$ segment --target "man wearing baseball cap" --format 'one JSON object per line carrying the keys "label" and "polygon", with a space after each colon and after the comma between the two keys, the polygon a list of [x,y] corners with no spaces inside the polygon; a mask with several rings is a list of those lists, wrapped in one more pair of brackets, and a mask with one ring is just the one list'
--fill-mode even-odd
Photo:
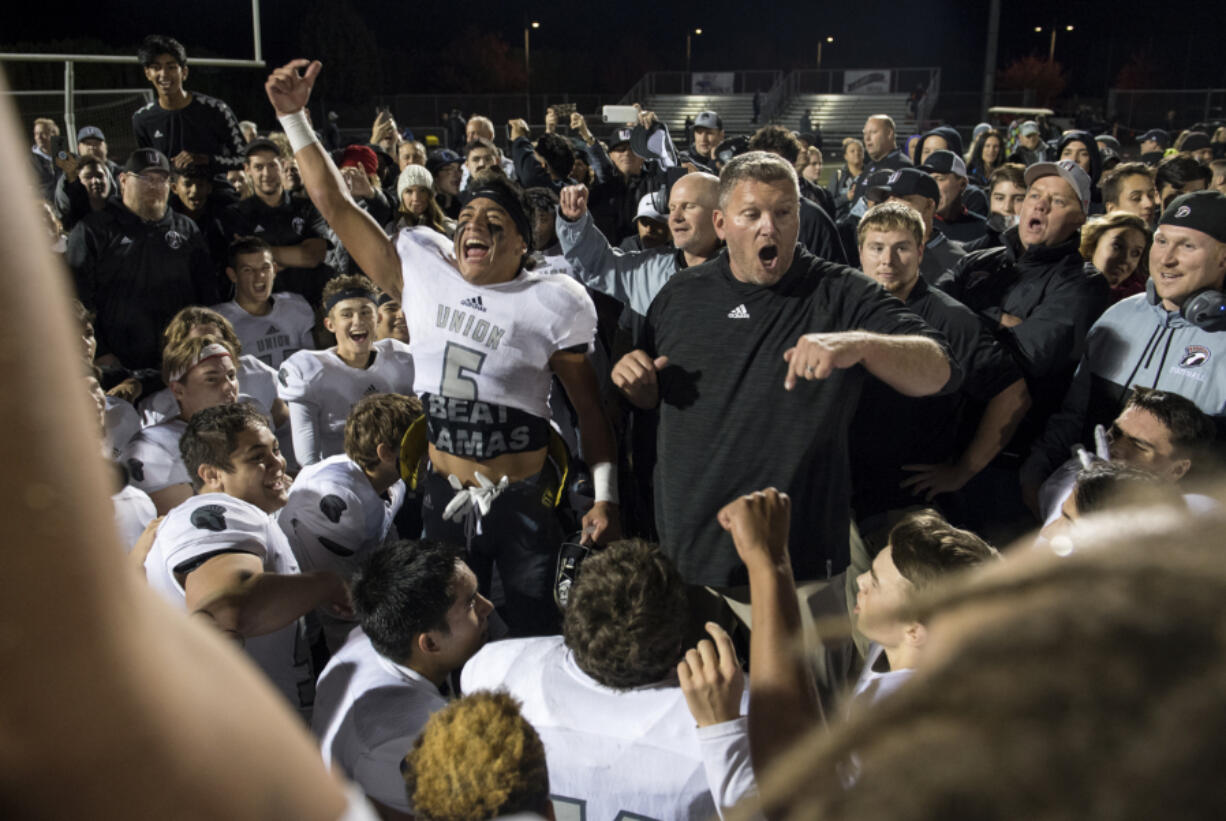
{"label": "man wearing baseball cap", "polygon": [[1171,202],[1159,220],[1149,258],[1150,279],[1145,293],[1130,296],[1109,308],[1091,328],[1079,370],[1059,413],[1052,417],[1042,437],[1036,441],[1022,471],[1023,487],[1032,491],[1066,459],[1073,444],[1084,441],[1096,424],[1109,425],[1122,409],[1135,386],[1143,386],[1180,394],[1215,419],[1220,430],[1226,418],[1226,336],[1206,321],[1197,303],[1221,306],[1220,293],[1226,279],[1226,196],[1216,191],[1198,191],[1179,196]]}
{"label": "man wearing baseball cap", "polygon": [[1017,147],[1013,154],[1009,155],[1008,162],[1022,164],[1027,166],[1045,159],[1045,151],[1042,140],[1041,130],[1037,122],[1028,119],[1019,126]]}
{"label": "man wearing baseball cap", "polygon": [[928,172],[919,168],[908,167],[892,171],[879,171],[870,176],[865,198],[874,205],[886,202],[899,202],[908,205],[918,213],[925,229],[923,253],[919,263],[919,273],[926,282],[933,285],[945,274],[953,271],[958,263],[966,254],[961,244],[948,238],[935,222],[936,209],[941,196],[938,184]]}
{"label": "man wearing baseball cap", "polygon": [[709,168],[715,168],[715,150],[724,139],[725,131],[720,116],[714,111],[701,111],[694,120],[693,131],[693,144],[690,148],[690,154]]}
{"label": "man wearing baseball cap", "polygon": [[935,216],[941,231],[952,239],[963,243],[972,242],[983,236],[986,230],[984,214],[969,210],[963,200],[968,184],[967,168],[962,157],[950,150],[938,150],[931,153],[921,168],[933,177],[940,191],[940,197]]}
{"label": "man wearing baseball cap", "polygon": [[637,234],[623,240],[619,246],[619,250],[629,252],[647,250],[671,244],[671,236],[668,226],[668,216],[660,211],[656,204],[657,193],[649,193],[643,195],[640,199],[635,219]]}
{"label": "man wearing baseball cap", "polygon": [[1085,348],[1086,334],[1107,305],[1109,285],[1098,272],[1088,276],[1078,250],[1079,232],[1090,209],[1090,177],[1074,160],[1033,163],[1025,172],[1027,191],[1017,225],[1002,234],[1003,246],[970,253],[962,261],[954,273],[941,281],[940,286],[980,315],[1020,364],[1034,403],[1012,441],[991,468],[966,487],[975,500],[970,512],[983,515],[985,521],[966,524],[976,530],[995,522],[1023,526],[1025,514],[1015,489],[1020,456],[1059,406]]}
{"label": "man wearing baseball cap", "polygon": [[[77,156],[69,155],[63,159],[55,158],[54,163],[60,172],[56,179],[54,191],[54,202],[66,229],[70,229],[86,214],[93,210],[99,210],[103,200],[107,198],[119,199],[118,180],[123,168],[108,158],[106,141],[103,131],[95,126],[83,126],[77,133]],[[83,180],[80,176],[84,168],[87,179]]]}
{"label": "man wearing baseball cap", "polygon": [[1152,167],[1157,165],[1163,159],[1166,149],[1171,145],[1170,134],[1163,129],[1153,128],[1138,137],[1141,161]]}
{"label": "man wearing baseball cap", "polygon": [[1213,151],[1209,135],[1199,131],[1194,131],[1187,134],[1180,146],[1180,152],[1190,156],[1202,165],[1207,166],[1213,160]]}
{"label": "man wearing baseball cap", "polygon": [[590,209],[593,220],[597,228],[611,244],[616,245],[628,238],[637,236],[636,222],[638,205],[644,196],[658,189],[664,183],[657,163],[648,161],[634,152],[631,146],[633,131],[631,127],[620,125],[614,127],[607,138],[607,148],[592,134],[582,114],[573,111],[570,118],[570,127],[585,144],[586,160],[596,179],[591,187]]}
{"label": "man wearing baseball cap", "polygon": [[131,370],[160,367],[162,347],[161,334],[166,324],[180,309],[189,305],[208,305],[219,301],[217,275],[200,231],[191,219],[168,208],[171,164],[157,149],[141,148],[131,153],[120,177],[121,201],[108,200],[104,209],[85,215],[69,235],[66,260],[74,275],[78,297],[87,308],[96,312],[95,328],[99,360]]}

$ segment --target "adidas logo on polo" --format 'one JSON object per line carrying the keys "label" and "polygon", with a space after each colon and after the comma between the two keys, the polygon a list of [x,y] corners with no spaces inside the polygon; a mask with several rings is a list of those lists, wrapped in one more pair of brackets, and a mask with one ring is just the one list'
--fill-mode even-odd
{"label": "adidas logo on polo", "polygon": [[733,319],[746,319],[750,318],[750,315],[746,308],[742,303],[727,314],[727,317]]}
{"label": "adidas logo on polo", "polygon": [[164,136],[160,130],[155,130],[154,134],[154,138],[161,138]]}
{"label": "adidas logo on polo", "polygon": [[482,297],[478,295],[474,297],[468,298],[461,301],[460,304],[465,307],[484,312],[487,310],[484,306],[482,301]]}

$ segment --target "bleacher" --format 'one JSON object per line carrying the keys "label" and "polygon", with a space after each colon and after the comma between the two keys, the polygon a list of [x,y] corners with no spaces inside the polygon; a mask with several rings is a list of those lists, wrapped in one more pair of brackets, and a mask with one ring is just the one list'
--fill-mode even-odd
{"label": "bleacher", "polygon": [[718,94],[712,95],[658,94],[647,97],[644,102],[644,107],[655,112],[658,118],[667,125],[677,142],[683,140],[684,124],[687,117],[696,117],[700,111],[715,110],[721,117],[727,136],[733,136],[752,133],[758,126],[752,123],[753,111],[753,94]]}
{"label": "bleacher", "polygon": [[[796,130],[805,108],[811,108],[813,120],[821,125],[825,149],[837,156],[843,137],[861,135],[865,121],[869,115],[884,113],[894,118],[900,137],[913,131],[914,121],[907,111],[907,94],[800,94],[789,98],[769,121]],[[728,136],[750,134],[760,126],[752,122],[753,110],[753,94],[700,95],[658,94],[645,98],[644,107],[654,111],[660,120],[667,124],[676,139],[681,142],[686,118],[708,109],[720,114]]]}
{"label": "bleacher", "polygon": [[841,140],[849,136],[861,136],[867,117],[876,114],[887,114],[894,119],[900,140],[914,130],[914,120],[907,111],[907,94],[800,94],[787,100],[772,120],[793,130],[797,128],[802,114],[807,107],[812,109],[812,119],[821,126],[823,137],[823,149],[829,161],[841,155]]}

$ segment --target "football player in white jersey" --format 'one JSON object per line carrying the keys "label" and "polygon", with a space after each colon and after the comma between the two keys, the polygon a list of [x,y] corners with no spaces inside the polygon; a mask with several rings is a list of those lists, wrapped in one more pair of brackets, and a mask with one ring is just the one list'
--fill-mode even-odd
{"label": "football player in white jersey", "polygon": [[182,438],[181,451],[198,495],[175,507],[163,521],[144,564],[149,584],[171,602],[214,623],[217,628],[235,638],[291,704],[309,721],[314,698],[314,675],[303,616],[318,606],[334,607],[345,614],[351,613],[346,585],[338,574],[326,571],[301,573],[288,544],[272,515],[285,504],[290,482],[275,438],[262,415],[245,403],[208,408],[192,417]]}
{"label": "football player in white jersey", "polygon": [[[171,319],[163,333],[163,346],[176,344],[190,337],[209,336],[216,337],[236,354],[235,362],[239,383],[239,401],[251,403],[269,419],[283,444],[289,440],[289,413],[287,404],[277,396],[276,371],[254,356],[242,353],[243,346],[230,321],[213,309],[195,306],[191,306],[181,310]],[[143,426],[153,425],[178,415],[179,410],[173,394],[168,387],[142,399],[138,404]]]}
{"label": "football player in white jersey", "polygon": [[[402,295],[416,371],[414,388],[427,412],[430,472],[424,484],[423,514],[426,536],[468,542],[469,559],[487,591],[495,561],[507,595],[502,615],[514,634],[551,632],[558,622],[551,591],[560,532],[544,472],[550,440],[548,401],[551,376],[557,374],[578,414],[583,458],[592,468],[597,501],[583,518],[587,538],[603,541],[617,525],[616,446],[598,396],[596,376],[586,356],[595,335],[596,313],[588,295],[573,280],[531,273],[522,264],[531,249],[532,233],[518,189],[502,178],[477,179],[466,193],[453,242],[429,229],[406,229],[390,240],[376,222],[352,200],[338,171],[310,128],[303,110],[322,65],[298,59],[273,72],[265,88],[290,140],[309,196],[356,262],[384,292]],[[497,543],[485,535],[497,531]]]}
{"label": "football player in white jersey", "polygon": [[375,340],[377,307],[374,286],[364,275],[343,275],[330,279],[321,293],[325,328],[336,336],[337,344],[327,350],[301,350],[284,362],[278,373],[279,395],[289,404],[295,455],[301,465],[306,466],[344,452],[344,428],[350,409],[361,397],[374,393],[396,393],[412,395],[414,364],[408,346],[394,339]]}
{"label": "football player in white jersey", "polygon": [[132,484],[150,495],[160,516],[192,496],[192,479],[180,455],[179,442],[192,416],[199,411],[219,405],[233,404],[238,396],[238,380],[232,350],[214,336],[190,337],[166,348],[163,353],[162,374],[180,410],[177,415],[143,429],[128,442],[121,455],[121,462],[127,470]]}
{"label": "football player in white jersey", "polygon": [[394,338],[408,345],[410,340],[404,312],[399,300],[399,295],[392,296],[380,290],[377,295],[378,315],[376,330],[376,339]]}
{"label": "football player in white jersey", "polygon": [[229,320],[247,352],[274,369],[297,350],[315,348],[313,333],[316,318],[312,307],[301,295],[289,292],[272,293],[277,268],[270,245],[260,237],[245,237],[234,241],[230,246],[226,274],[235,285],[235,299],[212,307]]}
{"label": "football player in white jersey", "polygon": [[619,541],[587,558],[572,589],[561,636],[502,640],[488,644],[463,667],[461,690],[504,689],[523,703],[522,713],[545,742],[552,794],[559,817],[605,819],[632,817],[682,821],[710,817],[733,805],[754,786],[744,699],[736,719],[697,728],[676,676],[687,625],[687,589],[675,567],[657,547],[638,540]]}
{"label": "football player in white jersey", "polygon": [[320,674],[312,729],[320,740],[323,759],[331,766],[335,763],[362,787],[384,818],[412,818],[401,770],[401,762],[431,715],[448,703],[440,691],[451,673],[461,667],[486,641],[492,604],[478,592],[476,576],[458,556],[459,549],[433,542],[393,541],[370,554],[352,584],[353,605],[361,624]]}
{"label": "football player in white jersey", "polygon": [[[366,556],[389,536],[396,515],[405,498],[406,488],[399,471],[400,443],[412,423],[422,415],[421,404],[415,397],[376,393],[360,400],[350,412],[345,431],[345,453],[330,457],[302,470],[296,478],[285,506],[277,518],[303,570],[329,569],[349,580]],[[321,611],[320,618],[328,648],[334,653],[344,642],[354,623]]]}

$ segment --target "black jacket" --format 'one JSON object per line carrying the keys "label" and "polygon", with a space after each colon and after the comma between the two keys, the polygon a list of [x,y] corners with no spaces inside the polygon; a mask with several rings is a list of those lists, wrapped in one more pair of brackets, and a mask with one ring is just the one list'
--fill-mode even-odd
{"label": "black jacket", "polygon": [[169,208],[159,221],[146,222],[120,203],[109,203],[104,210],[86,215],[69,234],[66,262],[73,271],[78,297],[87,308],[97,312],[95,327],[99,355],[112,353],[129,369],[160,367],[162,330],[177,311],[191,305],[212,305],[219,301],[215,278],[203,237],[193,221]]}
{"label": "black jacket", "polygon": [[[1004,245],[967,254],[952,273],[940,279],[939,287],[978,313],[1003,345],[1014,354],[1026,378],[1034,404],[1014,442],[1028,442],[1060,403],[1084,350],[1088,330],[1107,306],[1109,285],[1099,273],[1088,277],[1078,249],[1079,233],[1057,246],[1032,246],[1023,250],[1016,226],[1003,234]],[[1023,321],[1012,329],[1001,326],[1001,316],[1006,313]]]}

